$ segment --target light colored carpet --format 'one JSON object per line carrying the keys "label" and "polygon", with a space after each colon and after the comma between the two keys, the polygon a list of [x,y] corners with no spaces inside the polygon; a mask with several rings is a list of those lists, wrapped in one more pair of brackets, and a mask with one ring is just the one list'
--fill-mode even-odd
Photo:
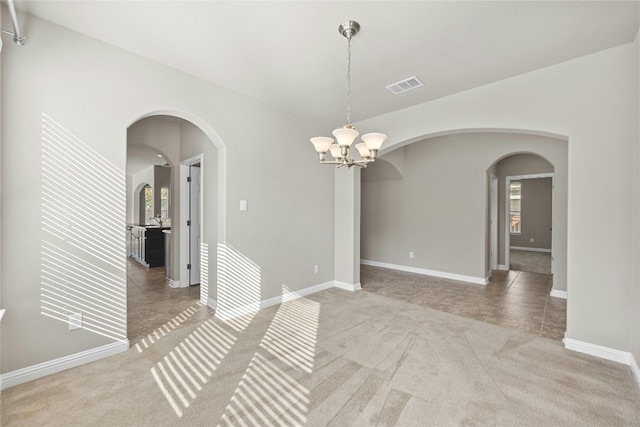
{"label": "light colored carpet", "polygon": [[529,251],[513,250],[510,251],[510,269],[512,270],[529,272],[547,274],[551,274],[551,253]]}
{"label": "light colored carpet", "polygon": [[638,425],[640,418],[640,393],[627,366],[567,351],[559,342],[366,292],[350,292],[331,289],[228,322],[205,315],[198,323],[175,322],[174,328],[163,327],[136,343],[125,353],[2,391],[2,426],[55,426],[274,425],[345,426],[392,425],[405,426],[492,425],[607,426]]}

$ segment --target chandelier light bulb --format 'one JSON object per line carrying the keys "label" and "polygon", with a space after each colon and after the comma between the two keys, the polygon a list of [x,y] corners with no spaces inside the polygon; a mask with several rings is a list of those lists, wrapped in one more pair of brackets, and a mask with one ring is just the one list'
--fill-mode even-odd
{"label": "chandelier light bulb", "polygon": [[379,150],[385,141],[387,137],[385,134],[379,133],[367,133],[361,137],[363,141],[366,145],[369,150]]}
{"label": "chandelier light bulb", "polygon": [[329,149],[329,148],[334,141],[334,139],[329,137],[315,137],[310,139],[310,140],[313,144],[317,152],[321,154],[325,154]]}
{"label": "chandelier light bulb", "polygon": [[332,144],[329,148],[331,154],[335,160],[340,160],[342,159],[341,148],[338,144]]}
{"label": "chandelier light bulb", "polygon": [[359,134],[357,130],[350,128],[345,127],[336,129],[332,132],[335,137],[337,141],[338,145],[343,146],[351,146],[351,145],[355,139]]}
{"label": "chandelier light bulb", "polygon": [[362,142],[355,145],[355,146],[358,151],[360,155],[363,159],[367,159],[371,157],[371,153],[366,144]]}

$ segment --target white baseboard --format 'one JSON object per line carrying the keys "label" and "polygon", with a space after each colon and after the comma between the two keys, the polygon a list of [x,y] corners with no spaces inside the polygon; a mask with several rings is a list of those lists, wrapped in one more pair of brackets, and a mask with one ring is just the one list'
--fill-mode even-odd
{"label": "white baseboard", "polygon": [[4,389],[10,387],[40,378],[94,361],[129,350],[129,340],[123,340],[67,356],[8,372],[0,376],[0,389]]}
{"label": "white baseboard", "polygon": [[290,301],[302,297],[316,293],[336,286],[334,281],[329,281],[324,283],[305,288],[300,290],[287,292],[288,293],[271,298],[261,301],[260,305],[260,309],[266,308],[272,306],[280,304],[283,302]]}
{"label": "white baseboard", "polygon": [[630,361],[629,365],[634,376],[636,380],[636,382],[639,388],[640,388],[640,368],[632,354],[630,357]]}
{"label": "white baseboard", "polygon": [[500,265],[500,263],[497,267],[498,270],[504,271],[508,271],[510,269],[505,265]]}
{"label": "white baseboard", "polygon": [[569,338],[565,338],[564,342],[567,349],[609,360],[629,365],[630,363],[631,353],[618,350],[582,341]]}
{"label": "white baseboard", "polygon": [[569,338],[564,339],[565,348],[578,352],[624,364],[629,366],[639,388],[640,388],[640,370],[635,359],[631,353],[577,340]]}
{"label": "white baseboard", "polygon": [[[228,320],[241,316],[253,313],[259,310],[288,301],[289,301],[315,293],[334,287],[339,287],[336,281],[329,281],[324,283],[316,285],[296,291],[292,291],[285,294],[237,307],[225,311],[217,310],[215,314],[219,319]],[[217,301],[212,298],[209,298],[208,306],[214,309],[217,307]]]}
{"label": "white baseboard", "polygon": [[483,285],[487,285],[488,282],[486,278],[469,276],[452,273],[431,270],[414,267],[393,264],[362,259],[361,264],[385,268],[408,272],[437,277]]}
{"label": "white baseboard", "polygon": [[536,252],[550,253],[553,251],[550,249],[542,248],[524,247],[510,246],[510,249],[513,250],[527,251]]}
{"label": "white baseboard", "polygon": [[550,292],[550,296],[565,299],[567,299],[568,294],[567,291],[552,289]]}
{"label": "white baseboard", "polygon": [[173,288],[179,288],[180,286],[180,282],[179,280],[175,280],[168,278],[167,277],[167,282],[170,287]]}
{"label": "white baseboard", "polygon": [[335,280],[337,281],[334,281],[334,287],[350,291],[356,291],[361,289],[361,283],[359,282],[355,284],[351,284],[339,281]]}

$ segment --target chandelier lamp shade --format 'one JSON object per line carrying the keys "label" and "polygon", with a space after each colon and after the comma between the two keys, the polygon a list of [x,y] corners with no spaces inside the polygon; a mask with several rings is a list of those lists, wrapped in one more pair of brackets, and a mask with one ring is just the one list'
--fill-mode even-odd
{"label": "chandelier lamp shade", "polygon": [[[320,163],[335,165],[339,167],[345,166],[349,168],[353,166],[366,167],[367,164],[375,161],[379,151],[387,136],[381,133],[368,133],[361,136],[362,141],[354,145],[361,159],[352,159],[351,154],[351,148],[359,133],[351,123],[350,115],[351,105],[351,39],[360,31],[360,25],[355,21],[349,20],[341,24],[338,28],[339,32],[347,39],[348,64],[347,69],[347,114],[346,123],[343,127],[335,129],[332,133],[335,138],[321,136],[311,138],[310,140],[318,154]],[[332,160],[326,159],[329,152]]]}

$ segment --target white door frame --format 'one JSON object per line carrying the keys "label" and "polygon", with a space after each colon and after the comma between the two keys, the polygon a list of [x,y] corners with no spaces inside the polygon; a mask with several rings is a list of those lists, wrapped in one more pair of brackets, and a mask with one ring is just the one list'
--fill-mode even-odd
{"label": "white door frame", "polygon": [[491,270],[498,270],[498,177],[492,173],[490,176],[490,266]]}
{"label": "white door frame", "polygon": [[533,174],[521,175],[507,176],[505,182],[505,201],[504,205],[505,213],[504,229],[505,237],[505,265],[507,270],[510,270],[510,202],[510,185],[511,181],[519,181],[528,179],[547,178],[551,178],[552,186],[552,202],[551,207],[552,213],[551,226],[552,230],[551,241],[551,272],[553,275],[554,267],[554,252],[555,248],[554,241],[554,210],[555,188],[555,182],[554,173],[544,173],[542,174]]}
{"label": "white door frame", "polygon": [[[180,181],[179,185],[180,189],[179,223],[178,227],[180,235],[179,250],[179,287],[186,287],[190,286],[190,279],[189,270],[187,267],[189,256],[189,235],[190,231],[186,221],[189,216],[189,189],[187,180],[190,166],[200,163],[201,177],[204,169],[204,156],[202,153],[180,162]],[[199,214],[201,219],[200,224],[200,241],[202,241],[203,196],[202,179],[200,181],[200,210]]]}

